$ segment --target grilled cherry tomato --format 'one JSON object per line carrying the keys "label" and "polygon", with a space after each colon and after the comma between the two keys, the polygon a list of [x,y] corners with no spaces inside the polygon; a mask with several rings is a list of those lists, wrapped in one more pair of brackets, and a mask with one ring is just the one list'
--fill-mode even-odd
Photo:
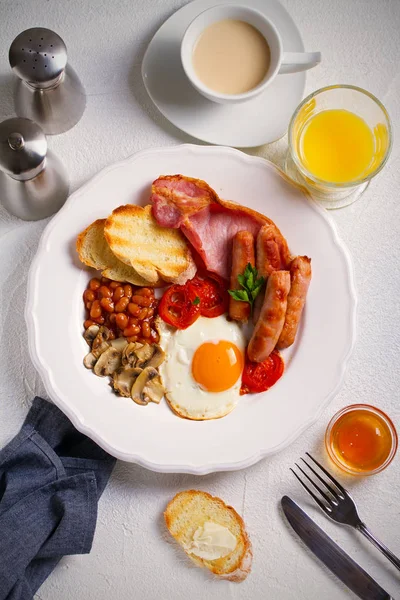
{"label": "grilled cherry tomato", "polygon": [[191,325],[200,315],[198,296],[194,288],[187,285],[171,285],[165,292],[159,303],[158,310],[159,314],[164,321],[169,324],[174,326],[179,329],[185,329]]}
{"label": "grilled cherry tomato", "polygon": [[200,299],[200,314],[205,317],[211,318],[219,316],[227,312],[229,297],[227,291],[227,286],[224,280],[216,274],[205,274],[199,273],[192,279],[185,284],[195,290],[196,294]]}
{"label": "grilled cherry tomato", "polygon": [[265,391],[272,387],[281,376],[284,370],[284,362],[279,352],[274,350],[268,358],[264,361],[259,363],[250,361],[247,356],[242,376],[242,383],[240,391],[240,396],[249,393],[257,393]]}

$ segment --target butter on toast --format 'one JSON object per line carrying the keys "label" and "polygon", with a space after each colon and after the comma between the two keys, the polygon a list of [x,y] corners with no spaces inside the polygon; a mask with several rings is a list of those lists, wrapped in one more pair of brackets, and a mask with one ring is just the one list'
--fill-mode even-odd
{"label": "butter on toast", "polygon": [[[164,514],[166,524],[171,534],[189,556],[198,566],[207,568],[218,577],[237,582],[243,581],[251,571],[252,555],[252,547],[242,519],[232,507],[227,505],[219,498],[202,491],[194,490],[188,490],[177,494],[169,503]],[[198,529],[203,527],[206,521],[212,522],[228,529],[231,534],[236,538],[236,546],[228,555],[212,560],[206,560],[188,551]]]}

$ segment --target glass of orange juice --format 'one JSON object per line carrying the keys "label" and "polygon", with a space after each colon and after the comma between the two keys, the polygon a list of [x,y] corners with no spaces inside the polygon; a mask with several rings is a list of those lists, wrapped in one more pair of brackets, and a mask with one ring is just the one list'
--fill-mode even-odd
{"label": "glass of orange juice", "polygon": [[289,150],[286,162],[286,171],[289,176],[305,186],[317,202],[329,209],[340,208],[350,204],[360,197],[367,187],[370,181],[384,166],[389,156],[392,142],[392,130],[389,116],[384,106],[377,98],[367,91],[357,87],[348,85],[333,85],[318,90],[306,98],[296,110],[291,120],[288,133]]}

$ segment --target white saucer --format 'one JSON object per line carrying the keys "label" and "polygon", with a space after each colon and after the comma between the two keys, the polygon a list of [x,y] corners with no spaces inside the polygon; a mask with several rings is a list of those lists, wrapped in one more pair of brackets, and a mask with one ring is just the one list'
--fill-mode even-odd
{"label": "white saucer", "polygon": [[[202,11],[217,4],[243,4],[243,0],[194,0],[173,14],[159,29],[148,46],[142,65],[142,77],[149,96],[163,115],[177,127],[192,136],[208,143],[238,147],[252,147],[275,141],[285,134],[291,117],[295,109],[302,99],[305,85],[305,72],[287,75],[278,75],[276,79],[262,94],[247,102],[235,105],[220,105],[207,100],[194,89],[186,77],[180,59],[180,46],[183,35],[190,22]],[[281,35],[285,51],[305,51],[301,36],[294,22],[283,6],[276,0],[246,0],[246,6],[257,9],[270,19],[276,26]]]}

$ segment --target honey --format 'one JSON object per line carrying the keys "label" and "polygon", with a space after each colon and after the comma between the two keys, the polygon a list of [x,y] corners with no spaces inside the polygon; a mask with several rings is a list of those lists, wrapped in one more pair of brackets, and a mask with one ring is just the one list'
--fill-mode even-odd
{"label": "honey", "polygon": [[356,474],[371,474],[383,469],[391,460],[396,452],[397,444],[397,436],[393,424],[387,416],[376,408],[365,405],[357,405],[346,408],[333,418],[327,429],[326,441],[328,452],[336,464],[347,471]]}

